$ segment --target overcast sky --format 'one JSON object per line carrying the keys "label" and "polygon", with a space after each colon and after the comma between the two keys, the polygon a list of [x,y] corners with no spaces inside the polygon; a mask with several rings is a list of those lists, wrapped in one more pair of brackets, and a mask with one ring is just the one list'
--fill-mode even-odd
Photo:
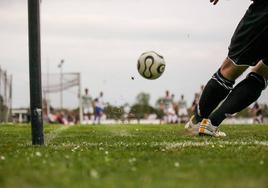
{"label": "overcast sky", "polygon": [[[158,97],[164,94],[165,90],[170,90],[178,98],[180,94],[185,94],[188,104],[192,101],[194,93],[199,90],[201,84],[205,84],[210,77],[218,68],[226,55],[230,39],[237,24],[250,4],[250,0],[223,0],[216,6],[212,6],[208,0],[189,0],[185,1],[179,0],[43,0],[41,6],[42,36],[42,72],[59,72],[57,66],[61,59],[65,59],[64,72],[81,72],[82,78],[82,87],[88,87],[92,95],[96,97],[100,90],[104,92],[106,100],[114,104],[133,103],[137,94],[142,91],[150,93],[152,97],[150,101],[153,105]],[[27,20],[27,0],[0,0],[0,66],[8,71],[14,78],[13,107],[24,107],[29,106],[28,49]],[[166,61],[166,70],[162,77],[154,81],[148,81],[139,76],[136,67],[137,58],[143,51],[153,50],[163,55]],[[74,90],[65,93],[64,102],[65,106],[71,106],[76,104]],[[54,106],[60,105],[58,95],[52,99]],[[268,100],[267,91],[261,100]],[[130,80],[133,75],[136,80]]]}

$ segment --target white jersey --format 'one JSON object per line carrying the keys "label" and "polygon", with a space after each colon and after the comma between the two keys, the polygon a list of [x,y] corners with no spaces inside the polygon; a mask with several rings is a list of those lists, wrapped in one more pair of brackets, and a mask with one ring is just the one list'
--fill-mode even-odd
{"label": "white jersey", "polygon": [[183,99],[182,99],[178,101],[178,108],[181,109],[185,109],[186,108],[187,110],[187,102]]}
{"label": "white jersey", "polygon": [[187,107],[187,102],[183,99],[182,99],[178,101],[178,115],[180,116],[187,115],[188,114]]}
{"label": "white jersey", "polygon": [[95,107],[102,109],[103,109],[102,106],[101,102],[99,100],[94,102]]}
{"label": "white jersey", "polygon": [[99,104],[98,104],[101,109],[104,109],[105,105],[105,104],[104,100],[102,96],[101,96],[98,98]]}
{"label": "white jersey", "polygon": [[82,104],[83,108],[91,108],[92,107],[92,103],[93,101],[91,96],[89,95],[86,95],[82,96]]}
{"label": "white jersey", "polygon": [[173,104],[173,99],[171,97],[167,97],[167,96],[163,99],[164,107],[166,110],[174,107],[172,106]]}
{"label": "white jersey", "polygon": [[90,113],[92,114],[94,111],[93,106],[92,102],[93,103],[92,97],[89,95],[85,95],[83,96],[82,97],[82,105],[83,111],[85,114]]}
{"label": "white jersey", "polygon": [[174,108],[173,107],[173,98],[169,96],[167,98],[167,96],[163,99],[164,107],[164,113],[167,114],[174,114],[175,112]]}

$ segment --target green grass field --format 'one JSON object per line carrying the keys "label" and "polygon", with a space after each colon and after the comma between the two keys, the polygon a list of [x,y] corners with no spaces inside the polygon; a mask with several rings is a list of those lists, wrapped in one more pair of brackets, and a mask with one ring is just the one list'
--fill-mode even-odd
{"label": "green grass field", "polygon": [[0,125],[0,188],[58,187],[153,187],[207,187],[215,187],[268,188],[268,126],[248,126],[244,125],[236,126],[222,126],[222,130],[228,132],[228,137],[223,139],[204,137],[191,137],[184,134],[183,126],[165,125],[136,125],[106,126],[102,125],[96,126],[45,126],[46,146],[31,146],[30,125]]}

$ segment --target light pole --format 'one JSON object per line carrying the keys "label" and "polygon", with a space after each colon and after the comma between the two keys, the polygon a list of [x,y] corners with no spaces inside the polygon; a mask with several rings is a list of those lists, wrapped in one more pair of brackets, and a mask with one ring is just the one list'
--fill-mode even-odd
{"label": "light pole", "polygon": [[62,111],[63,108],[63,69],[64,59],[62,59],[58,65],[58,68],[60,68],[60,107]]}

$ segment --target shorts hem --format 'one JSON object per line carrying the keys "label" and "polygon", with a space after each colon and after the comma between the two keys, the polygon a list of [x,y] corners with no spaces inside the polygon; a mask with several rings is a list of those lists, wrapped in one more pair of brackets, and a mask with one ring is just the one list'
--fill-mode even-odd
{"label": "shorts hem", "polygon": [[243,64],[238,64],[238,63],[228,56],[227,59],[228,59],[236,66],[241,66],[239,67],[245,66],[243,67],[248,66],[246,67],[251,66],[253,65]]}

